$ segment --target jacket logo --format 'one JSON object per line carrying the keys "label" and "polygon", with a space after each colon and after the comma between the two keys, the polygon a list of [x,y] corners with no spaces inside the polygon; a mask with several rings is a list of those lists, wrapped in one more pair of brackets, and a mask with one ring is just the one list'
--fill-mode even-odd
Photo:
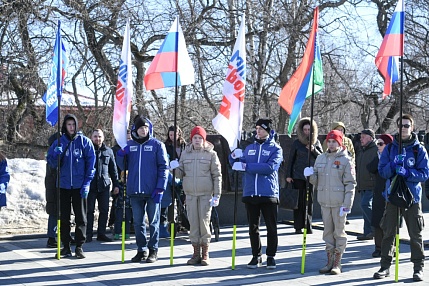
{"label": "jacket logo", "polygon": [[265,156],[269,156],[270,155],[270,151],[266,150],[262,150],[262,154],[260,155]]}
{"label": "jacket logo", "polygon": [[80,157],[81,153],[81,150],[79,149],[74,149],[73,152],[73,156],[76,157]]}
{"label": "jacket logo", "polygon": [[333,163],[336,167],[338,169],[340,165],[340,161],[334,161],[334,163]]}
{"label": "jacket logo", "polygon": [[255,155],[256,154],[256,150],[249,150],[248,153],[248,155]]}
{"label": "jacket logo", "polygon": [[152,147],[154,146],[144,146],[144,151],[148,151],[151,152],[152,151]]}
{"label": "jacket logo", "polygon": [[414,167],[415,163],[415,158],[413,157],[411,157],[407,159],[407,165],[410,167]]}
{"label": "jacket logo", "polygon": [[138,150],[138,146],[130,146],[130,152],[136,152]]}

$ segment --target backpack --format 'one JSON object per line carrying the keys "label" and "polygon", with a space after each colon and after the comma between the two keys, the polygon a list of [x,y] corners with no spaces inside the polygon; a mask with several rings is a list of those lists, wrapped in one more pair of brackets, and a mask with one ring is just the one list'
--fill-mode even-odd
{"label": "backpack", "polygon": [[[414,201],[414,197],[412,193],[406,184],[404,176],[395,175],[391,182],[389,189],[388,198],[389,202],[398,207],[407,209],[411,207]],[[417,156],[419,149],[419,145],[413,145],[413,152],[416,162],[417,160]],[[391,145],[392,144],[388,144],[389,157],[390,157]]]}

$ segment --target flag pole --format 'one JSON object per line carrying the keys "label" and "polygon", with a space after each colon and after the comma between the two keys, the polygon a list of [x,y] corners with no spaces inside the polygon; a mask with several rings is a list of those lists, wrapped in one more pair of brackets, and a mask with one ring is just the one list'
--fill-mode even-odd
{"label": "flag pole", "polygon": [[[306,177],[306,189],[304,202],[305,206],[304,227],[303,236],[302,253],[301,270],[301,274],[305,273],[306,250],[307,238],[308,218],[309,200],[310,192],[312,192],[312,189],[310,189],[309,177]],[[312,72],[312,89],[310,109],[310,130],[308,144],[309,144],[308,148],[307,165],[309,167],[311,166],[310,162],[311,154],[312,141],[313,129],[314,105],[314,96],[315,84],[314,67],[313,63]],[[315,43],[316,45],[316,40]]]}
{"label": "flag pole", "polygon": [[127,191],[126,193],[127,185],[127,154],[124,158],[124,162],[123,179],[123,205],[122,224],[122,233],[121,258],[121,262],[124,263],[125,261],[125,249],[126,229],[126,199]]}
{"label": "flag pole", "polygon": [[[404,69],[403,56],[401,56],[400,59],[401,74],[400,81],[400,104],[399,127],[398,146],[399,144],[398,150],[398,154],[402,154],[402,127],[403,105],[403,77]],[[397,220],[396,233],[395,246],[396,250],[395,259],[395,282],[398,282],[399,262],[399,250],[400,228],[400,209],[401,208],[397,207]]]}
{"label": "flag pole", "polygon": [[[234,202],[233,221],[233,236],[232,255],[232,264],[231,269],[235,271],[235,267],[236,247],[236,231],[237,211],[238,191],[238,181],[239,171],[235,171],[234,182],[235,187],[234,196]],[[239,148],[240,144],[239,140],[237,140],[237,148]]]}
{"label": "flag pole", "polygon": [[[61,67],[62,63],[62,44],[61,40],[57,41],[61,37],[60,33],[61,29],[61,22],[62,21],[58,20],[58,32],[59,36],[56,41],[57,49],[58,56],[59,58],[57,62],[57,73],[56,77],[57,85],[57,96],[58,106],[57,129],[57,146],[60,146],[61,129],[60,125],[61,111],[61,93],[62,75],[62,71]],[[56,181],[57,189],[57,258],[59,261],[61,257],[60,252],[61,254],[61,224],[60,193],[60,178],[61,170],[60,172],[61,160],[61,156],[62,155],[58,154],[57,159]],[[64,152],[67,150],[63,150]],[[60,76],[57,75],[60,74]]]}
{"label": "flag pole", "polygon": [[[178,98],[178,52],[176,53],[175,72],[175,86],[174,121],[174,126],[173,155],[171,160],[176,160],[175,155],[177,146],[177,142],[176,137],[178,133],[177,130],[177,120]],[[173,265],[174,253],[175,226],[174,221],[174,215],[172,221],[170,225],[170,265]],[[175,42],[176,50],[179,51],[179,16],[176,17],[177,22]],[[173,169],[172,188],[172,197],[173,211],[175,208],[175,172]],[[180,196],[177,197],[180,199]]]}

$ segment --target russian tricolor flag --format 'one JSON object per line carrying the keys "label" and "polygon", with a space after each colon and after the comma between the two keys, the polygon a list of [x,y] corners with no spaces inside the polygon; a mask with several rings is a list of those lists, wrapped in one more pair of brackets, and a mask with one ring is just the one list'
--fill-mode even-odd
{"label": "russian tricolor flag", "polygon": [[[299,66],[290,79],[283,88],[280,94],[278,101],[279,105],[290,114],[290,119],[288,127],[288,134],[290,135],[296,122],[297,121],[306,98],[321,91],[324,85],[323,78],[323,73],[322,60],[317,38],[319,10],[317,6],[314,11],[314,18],[311,32],[304,54],[303,58]],[[314,91],[312,88],[314,82]]]}
{"label": "russian tricolor flag", "polygon": [[[187,51],[183,32],[180,26],[177,18],[176,18],[164,41],[154,59],[148,69],[144,78],[144,82],[147,90],[152,90],[156,89],[194,84],[194,69],[190,58]],[[177,84],[176,81],[176,72],[177,74]]]}
{"label": "russian tricolor flag", "polygon": [[392,84],[396,82],[399,78],[399,57],[404,55],[404,28],[405,12],[403,0],[399,0],[391,19],[385,35],[382,42],[381,46],[375,59],[375,63],[380,73],[383,77],[385,81],[383,93],[383,99],[391,94],[392,88],[391,90]]}

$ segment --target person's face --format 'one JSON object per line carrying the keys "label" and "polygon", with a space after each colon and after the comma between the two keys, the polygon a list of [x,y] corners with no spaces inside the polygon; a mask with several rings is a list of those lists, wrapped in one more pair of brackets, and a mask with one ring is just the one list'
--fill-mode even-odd
{"label": "person's face", "polygon": [[94,145],[99,146],[101,146],[104,141],[104,135],[102,131],[94,131],[92,134],[91,139]]}
{"label": "person's face", "polygon": [[137,129],[137,133],[139,137],[145,137],[147,136],[149,131],[149,127],[147,126],[141,126],[141,127]]}
{"label": "person's face", "polygon": [[338,148],[340,146],[338,142],[336,140],[332,139],[328,139],[327,144],[328,148],[330,152],[335,152]]}
{"label": "person's face", "polygon": [[365,147],[366,146],[372,141],[373,141],[372,137],[371,136],[367,134],[361,133],[360,142],[361,142],[361,146]]}
{"label": "person's face", "polygon": [[202,148],[204,141],[203,137],[197,134],[195,134],[192,138],[192,144],[194,148],[194,149],[198,149]]}
{"label": "person's face", "polygon": [[400,133],[401,131],[401,135],[402,139],[406,139],[410,137],[411,133],[413,130],[414,126],[412,124],[411,126],[411,121],[408,119],[402,119],[402,126],[398,126],[399,130]]}
{"label": "person's face", "polygon": [[303,131],[306,136],[309,136],[310,134],[310,125],[308,124],[309,125],[304,125],[303,127]]}
{"label": "person's face", "polygon": [[175,132],[173,131],[169,131],[169,135],[168,133],[169,137],[169,139],[174,142],[175,140],[175,138],[177,141],[177,132],[176,134],[176,138],[175,137],[174,139],[175,135]]}
{"label": "person's face", "polygon": [[382,139],[378,139],[377,142],[377,146],[379,153],[382,153],[386,145],[385,143]]}
{"label": "person's face", "polygon": [[345,131],[343,127],[339,126],[338,126],[333,130],[338,130],[342,132],[344,135],[344,131]]}
{"label": "person's face", "polygon": [[132,136],[131,138],[131,131],[127,131],[127,140],[131,140]]}
{"label": "person's face", "polygon": [[267,131],[260,126],[256,126],[256,133],[258,137],[258,138],[263,139],[267,137],[269,136],[267,135],[269,135]]}
{"label": "person's face", "polygon": [[76,130],[76,125],[74,120],[72,119],[66,121],[66,129],[68,133],[68,134],[73,135],[71,134],[75,134]]}

